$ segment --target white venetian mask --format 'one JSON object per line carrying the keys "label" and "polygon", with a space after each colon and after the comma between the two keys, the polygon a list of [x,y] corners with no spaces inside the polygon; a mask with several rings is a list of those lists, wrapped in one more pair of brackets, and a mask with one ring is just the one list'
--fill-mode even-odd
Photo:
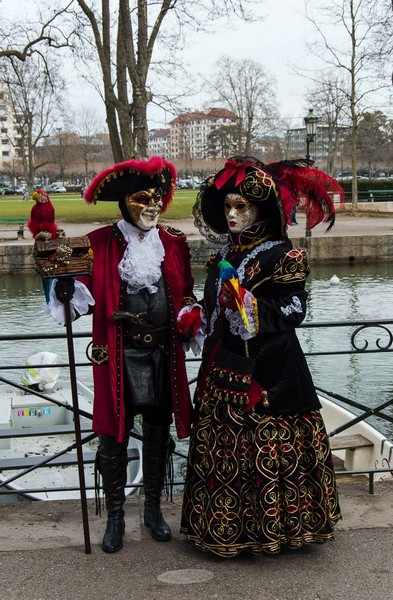
{"label": "white venetian mask", "polygon": [[258,214],[258,210],[255,204],[250,202],[240,195],[232,193],[233,194],[227,194],[224,201],[225,216],[228,224],[229,231],[233,233],[239,233],[256,222]]}

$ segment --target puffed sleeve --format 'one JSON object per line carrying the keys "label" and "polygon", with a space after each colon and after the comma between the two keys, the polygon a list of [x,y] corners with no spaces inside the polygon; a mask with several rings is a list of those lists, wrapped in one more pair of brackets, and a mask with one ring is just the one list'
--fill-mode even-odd
{"label": "puffed sleeve", "polygon": [[301,324],[306,315],[306,309],[307,293],[305,289],[305,282],[310,270],[307,254],[304,249],[294,248],[282,255],[274,265],[269,284],[265,281],[255,285],[251,290],[254,298],[256,328],[258,333],[274,333],[289,330]]}

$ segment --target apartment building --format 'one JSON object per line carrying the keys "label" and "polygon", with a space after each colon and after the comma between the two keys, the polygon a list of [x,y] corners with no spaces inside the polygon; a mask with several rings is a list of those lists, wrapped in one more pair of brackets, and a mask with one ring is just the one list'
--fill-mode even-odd
{"label": "apartment building", "polygon": [[13,173],[15,168],[15,162],[20,160],[21,155],[20,144],[23,131],[20,118],[15,114],[8,91],[5,85],[0,83],[0,171],[3,173]]}
{"label": "apartment building", "polygon": [[[328,157],[329,151],[330,143],[335,143],[337,138],[338,146],[338,157],[341,157],[343,145],[349,133],[349,127],[338,127],[333,130],[324,125],[318,125],[316,132],[315,138],[310,144],[309,150],[312,160],[324,160]],[[285,145],[285,153],[287,158],[299,157],[306,156],[307,145],[306,142],[306,127],[287,129],[286,136],[284,143]]]}
{"label": "apartment building", "polygon": [[166,157],[169,155],[169,139],[170,129],[154,129],[149,132],[149,142],[148,140],[149,148],[149,154],[157,156]]}
{"label": "apartment building", "polygon": [[234,113],[226,109],[220,108],[211,108],[203,111],[192,112],[183,114],[170,121],[168,156],[172,159],[206,158],[210,158],[211,154],[211,147],[209,150],[209,136],[217,127],[228,126],[236,124],[236,117]]}

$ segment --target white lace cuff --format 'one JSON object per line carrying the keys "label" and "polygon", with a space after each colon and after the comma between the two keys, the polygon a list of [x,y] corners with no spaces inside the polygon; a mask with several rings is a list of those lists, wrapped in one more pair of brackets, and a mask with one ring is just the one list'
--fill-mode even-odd
{"label": "white lace cuff", "polygon": [[[73,297],[70,302],[71,319],[75,320],[77,314],[82,315],[87,314],[90,306],[94,306],[95,302],[88,288],[82,283],[76,280],[75,281],[75,291]],[[49,293],[49,304],[45,307],[44,312],[60,325],[65,325],[64,305],[56,298],[54,287],[57,279],[52,281]]]}
{"label": "white lace cuff", "polygon": [[240,314],[237,310],[235,311],[228,308],[225,309],[225,314],[230,326],[230,332],[234,335],[239,335],[244,340],[250,339],[256,335],[257,331],[254,315],[254,302],[253,304],[254,297],[252,293],[246,290],[243,301],[250,328],[250,332],[248,331]]}

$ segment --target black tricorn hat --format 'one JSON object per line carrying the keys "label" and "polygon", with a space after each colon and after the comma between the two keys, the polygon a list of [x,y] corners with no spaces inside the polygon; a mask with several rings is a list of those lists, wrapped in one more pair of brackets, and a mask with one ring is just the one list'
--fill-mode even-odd
{"label": "black tricorn hat", "polygon": [[153,156],[146,160],[130,160],[120,163],[115,164],[114,166],[103,171],[95,177],[85,191],[84,198],[88,203],[96,203],[98,200],[124,202],[126,195],[145,189],[154,187],[161,188],[163,193],[163,213],[167,209],[173,197],[176,181],[176,172],[175,168],[169,161],[157,156]]}

